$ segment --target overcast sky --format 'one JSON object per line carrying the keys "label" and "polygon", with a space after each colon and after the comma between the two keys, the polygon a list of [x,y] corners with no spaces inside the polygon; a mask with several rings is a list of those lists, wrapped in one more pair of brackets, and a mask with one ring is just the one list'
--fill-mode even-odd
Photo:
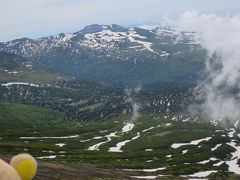
{"label": "overcast sky", "polygon": [[135,26],[143,24],[159,24],[163,23],[168,19],[173,19],[177,17],[186,10],[194,10],[203,13],[213,13],[223,15],[236,15],[240,9],[240,0],[0,0],[0,41],[5,41],[17,38],[26,37],[34,38],[56,34],[62,32],[73,32],[78,31],[85,26],[91,24],[118,24],[124,26]]}

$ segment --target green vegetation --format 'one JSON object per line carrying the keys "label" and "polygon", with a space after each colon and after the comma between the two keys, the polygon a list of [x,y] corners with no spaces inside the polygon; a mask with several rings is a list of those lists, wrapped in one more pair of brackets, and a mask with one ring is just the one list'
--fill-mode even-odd
{"label": "green vegetation", "polygon": [[70,79],[70,76],[64,75],[57,73],[44,70],[40,65],[35,62],[16,55],[3,52],[0,52],[0,82],[24,82],[40,84],[45,84],[50,83],[54,81],[68,79]]}
{"label": "green vegetation", "polygon": [[[222,128],[212,126],[206,121],[201,120],[195,122],[191,121],[183,123],[182,121],[173,121],[171,114],[167,117],[163,114],[143,114],[135,123],[133,130],[126,133],[121,132],[124,122],[128,122],[131,114],[126,114],[101,122],[74,122],[70,123],[63,119],[63,114],[49,109],[28,105],[4,103],[0,103],[0,119],[1,123],[0,130],[0,154],[14,154],[22,152],[27,152],[32,153],[35,157],[52,156],[57,157],[49,160],[65,163],[90,163],[107,167],[130,168],[144,168],[165,167],[168,169],[160,171],[163,174],[180,175],[185,174],[189,174],[204,170],[213,169],[213,164],[218,162],[217,160],[204,164],[198,164],[197,162],[207,160],[212,157],[216,157],[223,160],[234,150],[230,146],[225,145],[214,151],[210,151],[214,146],[220,142],[228,142],[229,138],[220,136],[227,133],[225,131],[217,132],[214,130]],[[170,147],[173,143],[181,143],[203,138],[212,136],[211,140],[200,143],[201,147],[193,145],[184,146],[174,149]],[[108,152],[108,149],[116,145],[116,143],[130,139],[137,135],[140,132],[140,137],[128,143],[122,148],[123,152],[121,153]],[[112,138],[112,140],[99,146],[100,151],[87,151],[89,147],[99,142],[108,141],[105,136],[116,131],[117,136]],[[214,167],[218,172],[219,177],[227,174],[227,168],[224,164],[218,167]],[[145,132],[142,131],[154,126],[154,128]],[[182,150],[188,150],[187,154],[182,154]],[[64,144],[62,147],[55,145],[60,143]],[[153,149],[153,151],[144,151],[147,149]],[[165,157],[172,154],[172,158]],[[37,139],[32,139],[29,137],[34,137]],[[75,136],[71,138],[68,136]]]}
{"label": "green vegetation", "polygon": [[[0,82],[7,82],[11,81],[28,82],[42,85],[38,87],[24,84],[0,85],[0,154],[15,154],[23,152],[28,152],[40,159],[59,162],[67,164],[88,163],[104,167],[143,169],[165,167],[160,173],[175,176],[194,173],[206,170],[218,170],[212,177],[217,178],[230,177],[226,161],[231,159],[231,153],[236,150],[227,143],[233,140],[228,134],[230,130],[226,130],[220,125],[215,126],[200,116],[190,116],[185,110],[188,105],[194,101],[191,90],[195,85],[190,81],[180,81],[176,83],[168,81],[150,85],[138,93],[134,92],[130,96],[125,93],[123,89],[116,89],[101,83],[95,83],[84,80],[68,80],[69,76],[60,75],[46,71],[34,62],[18,56],[0,52]],[[122,128],[131,119],[134,102],[140,105],[139,113],[142,115],[134,122],[134,128],[128,132],[123,133]],[[127,143],[121,147],[121,152],[109,152],[110,148],[115,147],[120,142]],[[159,172],[148,173],[144,172],[127,172],[134,175],[140,175],[159,174]],[[195,145],[189,143],[207,137],[212,138]],[[234,140],[239,144],[240,140],[237,136],[240,129],[236,129]],[[175,143],[188,143],[177,148],[170,147]],[[95,151],[90,151],[89,147],[99,144]],[[110,76],[113,81],[120,78],[116,76]],[[222,145],[216,149],[212,150],[218,144]],[[213,165],[220,162],[224,162],[218,166]],[[143,67],[143,62],[137,65]],[[172,66],[170,60],[168,65]]]}

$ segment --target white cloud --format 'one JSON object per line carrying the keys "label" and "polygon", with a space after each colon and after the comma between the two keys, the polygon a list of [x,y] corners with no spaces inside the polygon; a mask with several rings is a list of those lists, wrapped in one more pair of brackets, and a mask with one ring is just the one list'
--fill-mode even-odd
{"label": "white cloud", "polygon": [[240,45],[240,16],[218,16],[214,14],[199,14],[198,12],[188,11],[181,16],[175,24],[176,27],[180,30],[197,32],[202,45],[208,52],[208,59],[206,59],[206,71],[208,75],[205,81],[201,82],[197,90],[203,90],[204,98],[205,102],[200,108],[208,114],[212,118],[218,120],[222,118],[232,120],[239,120],[240,116],[240,110],[239,112],[240,103],[239,99],[240,95],[239,91],[233,96],[233,90],[240,89],[240,53],[239,49]]}

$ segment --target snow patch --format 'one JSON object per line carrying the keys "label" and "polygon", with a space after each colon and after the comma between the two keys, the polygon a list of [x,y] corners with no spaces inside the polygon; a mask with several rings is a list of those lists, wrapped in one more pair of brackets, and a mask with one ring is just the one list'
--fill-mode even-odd
{"label": "snow patch", "polygon": [[192,145],[197,145],[202,142],[204,141],[208,141],[213,137],[208,137],[201,139],[192,141],[189,143],[175,143],[171,145],[171,148],[175,149],[181,147],[181,146]]}
{"label": "snow patch", "polygon": [[96,144],[88,148],[89,151],[94,151],[99,150],[99,146],[101,146],[103,144],[110,142],[112,139],[112,137],[116,137],[116,132],[112,133],[111,133],[105,136],[103,136],[107,138],[107,141],[104,141]]}
{"label": "snow patch", "polygon": [[240,168],[238,164],[238,160],[240,159],[239,155],[240,153],[240,146],[237,146],[236,142],[233,142],[233,141],[229,143],[226,143],[236,149],[236,151],[232,153],[231,152],[232,157],[231,160],[227,161],[225,161],[226,163],[229,167],[229,171],[234,173],[236,174],[240,174]]}
{"label": "snow patch", "polygon": [[153,127],[149,127],[151,128],[148,128],[144,130],[142,130],[142,132],[146,132],[151,130],[155,128]]}
{"label": "snow patch", "polygon": [[145,149],[145,151],[153,151],[153,149]]}
{"label": "snow patch", "polygon": [[19,85],[25,85],[35,87],[39,87],[39,85],[29,83],[21,82],[7,82],[9,83],[5,83],[1,84],[1,86],[5,86],[8,87],[6,86]]}
{"label": "snow patch", "polygon": [[196,173],[189,175],[182,175],[182,177],[191,177],[204,178],[209,176],[210,174],[218,172],[214,170],[210,171],[204,171]]}
{"label": "snow patch", "polygon": [[160,171],[166,169],[166,167],[159,167],[161,168],[147,169],[123,169],[124,171],[135,172],[155,172]]}
{"label": "snow patch", "polygon": [[54,159],[58,156],[54,155],[49,155],[51,156],[47,156],[37,157],[37,159]]}
{"label": "snow patch", "polygon": [[198,164],[206,164],[210,162],[210,160],[206,160],[202,161],[196,163]]}
{"label": "snow patch", "polygon": [[67,136],[53,137],[21,137],[18,139],[30,139],[28,140],[33,139],[67,139],[76,138],[80,136],[78,135],[70,135],[72,136]]}
{"label": "snow patch", "polygon": [[155,179],[159,176],[131,176],[131,178],[142,179]]}
{"label": "snow patch", "polygon": [[218,149],[218,147],[219,147],[223,144],[218,144],[213,148],[211,148],[211,151],[216,151],[214,150]]}
{"label": "snow patch", "polygon": [[140,137],[140,133],[138,131],[137,136],[133,137],[131,140],[127,140],[117,143],[115,147],[110,147],[108,151],[111,152],[124,152],[120,149],[124,146],[125,146],[125,145],[133,140],[135,140],[139,138]]}
{"label": "snow patch", "polygon": [[224,162],[225,161],[220,161],[220,162],[213,164],[213,166],[217,167],[222,165]]}
{"label": "snow patch", "polygon": [[132,123],[127,123],[122,129],[122,133],[125,133],[131,131],[135,125]]}
{"label": "snow patch", "polygon": [[231,128],[228,134],[228,137],[233,138],[236,131],[234,128]]}
{"label": "snow patch", "polygon": [[61,147],[62,147],[66,145],[65,143],[59,143],[54,145]]}

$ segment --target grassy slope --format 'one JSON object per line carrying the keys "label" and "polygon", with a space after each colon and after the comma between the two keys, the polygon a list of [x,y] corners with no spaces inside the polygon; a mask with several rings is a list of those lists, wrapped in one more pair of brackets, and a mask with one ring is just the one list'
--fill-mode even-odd
{"label": "grassy slope", "polygon": [[[42,155],[41,150],[48,149],[58,149],[54,143],[65,141],[63,142],[69,141],[69,143],[74,143],[75,139],[71,140],[71,139],[58,140],[52,139],[47,139],[43,141],[37,140],[33,140],[29,143],[27,142],[23,144],[24,140],[20,140],[19,137],[28,136],[35,136],[39,137],[46,136],[66,136],[80,134],[80,138],[86,138],[89,136],[94,136],[98,134],[98,129],[108,129],[113,127],[114,122],[90,123],[86,125],[82,124],[72,124],[67,122],[63,120],[63,114],[47,109],[34,106],[18,104],[0,103],[0,137],[2,138],[0,146],[0,152],[15,153],[25,151],[23,150],[30,147],[30,151],[37,155]],[[114,129],[118,129],[117,125]]]}
{"label": "grassy slope", "polygon": [[[201,121],[200,123],[194,122],[188,122],[184,123],[171,120],[171,117],[165,118],[161,115],[151,114],[153,115],[143,115],[136,121],[136,125],[133,130],[126,134],[119,133],[125,121],[129,119],[129,115],[123,115],[117,118],[107,121],[99,123],[68,123],[62,119],[62,114],[51,110],[37,107],[18,104],[0,103],[0,138],[0,154],[14,154],[26,151],[32,153],[35,157],[42,156],[57,155],[57,158],[50,160],[67,163],[89,163],[108,167],[137,168],[168,167],[161,172],[175,175],[190,174],[202,170],[213,169],[212,162],[205,164],[197,164],[197,162],[205,160],[211,157],[217,157],[223,160],[232,150],[228,145],[224,146],[213,152],[210,149],[220,142],[228,141],[227,137],[223,138],[221,135],[227,132],[217,132],[214,130],[222,127],[211,127],[208,122]],[[191,146],[187,146],[176,149],[169,148],[172,143],[181,142],[187,142],[198,139],[207,137],[209,136],[213,137],[210,141],[201,143],[201,147]],[[88,147],[97,143],[107,140],[106,138],[98,139],[93,139],[94,137],[106,135],[118,131],[117,136],[112,141],[101,146],[99,151],[86,151]],[[108,148],[116,145],[117,142],[126,140],[136,136],[137,132],[141,133],[140,138],[129,143],[123,147],[124,153],[111,153],[107,152]],[[29,140],[19,139],[19,137],[26,136],[34,136],[38,137],[45,136],[68,136],[71,135],[79,135],[79,137],[70,139],[41,139]],[[227,175],[227,167],[224,163],[221,167],[213,167],[219,171],[217,176],[221,177]],[[156,128],[152,130],[144,133],[141,131],[153,126]],[[55,146],[58,142],[67,144],[62,147]],[[186,149],[190,150],[184,156],[181,152]],[[144,150],[151,148],[155,151],[149,152]],[[80,142],[80,140],[91,139],[90,141],[84,142]],[[165,157],[170,154],[173,155],[171,159]],[[172,126],[165,126],[171,121]],[[154,160],[151,162],[145,162],[148,160]]]}
{"label": "grassy slope", "polygon": [[[69,79],[70,77],[66,75],[62,75],[58,73],[50,72],[46,71],[42,68],[35,62],[32,61],[16,55],[3,52],[0,52],[0,82],[5,82],[14,81],[34,83],[38,84],[45,83],[49,83],[53,81],[65,79]],[[26,64],[31,65],[33,66],[27,68]],[[16,72],[17,73],[12,73],[12,72]]]}
{"label": "grassy slope", "polygon": [[[40,70],[17,70],[18,74],[14,75],[15,74],[9,74],[6,72],[0,70],[0,82],[25,82],[39,84],[46,84],[55,81],[60,80],[69,79],[70,77],[66,75],[63,75],[55,73],[48,72]],[[20,72],[21,71],[23,72]]]}

